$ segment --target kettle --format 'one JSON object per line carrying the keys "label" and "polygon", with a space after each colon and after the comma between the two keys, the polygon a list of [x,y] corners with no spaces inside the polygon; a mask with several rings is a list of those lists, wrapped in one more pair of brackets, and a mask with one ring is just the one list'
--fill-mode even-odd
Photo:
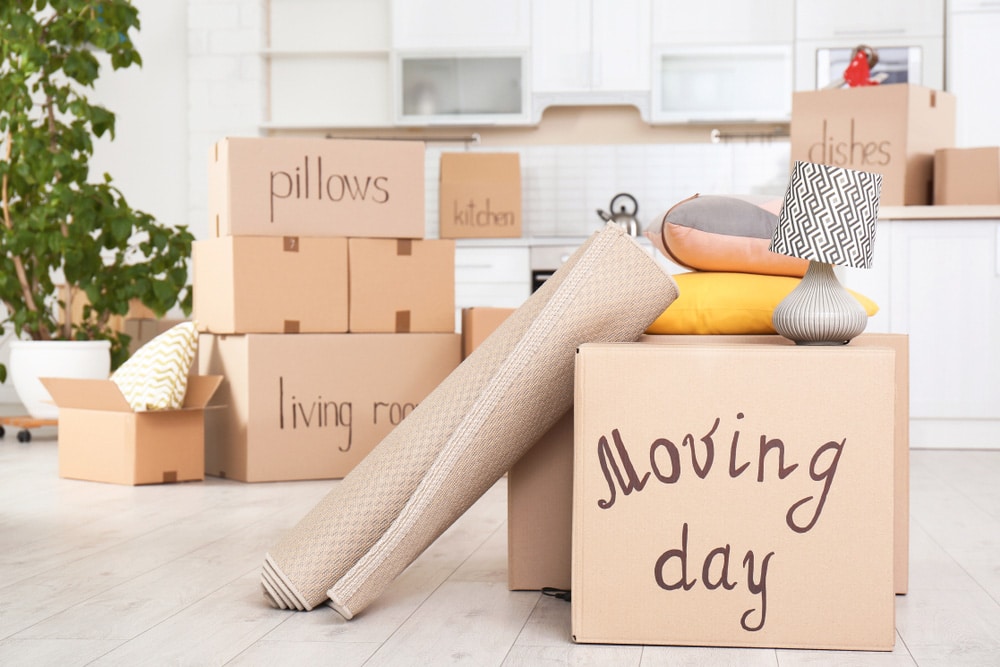
{"label": "kettle", "polygon": [[[608,213],[600,209],[596,209],[598,214],[605,222],[613,222],[624,228],[631,236],[636,237],[640,234],[640,225],[636,217],[638,206],[636,199],[631,195],[627,193],[621,193],[614,196],[611,201],[609,207],[612,213]],[[631,210],[629,210],[625,203],[619,204],[617,210],[615,209],[616,203],[620,200],[631,200]]]}

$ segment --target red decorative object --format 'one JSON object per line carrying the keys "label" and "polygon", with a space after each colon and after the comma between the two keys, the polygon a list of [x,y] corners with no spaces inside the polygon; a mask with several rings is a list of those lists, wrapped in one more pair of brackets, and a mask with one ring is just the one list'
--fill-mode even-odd
{"label": "red decorative object", "polygon": [[878,85],[881,81],[871,78],[871,68],[877,63],[878,58],[873,49],[865,46],[859,46],[855,50],[851,61],[848,66],[844,71],[843,78],[848,87],[858,87],[863,86]]}

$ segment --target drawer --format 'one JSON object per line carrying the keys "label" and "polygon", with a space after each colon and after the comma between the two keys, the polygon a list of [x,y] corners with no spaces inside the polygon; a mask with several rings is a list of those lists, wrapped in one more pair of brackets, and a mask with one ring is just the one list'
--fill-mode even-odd
{"label": "drawer", "polygon": [[455,262],[455,270],[456,284],[469,283],[514,282],[528,283],[530,279],[529,252],[527,247],[456,247]]}

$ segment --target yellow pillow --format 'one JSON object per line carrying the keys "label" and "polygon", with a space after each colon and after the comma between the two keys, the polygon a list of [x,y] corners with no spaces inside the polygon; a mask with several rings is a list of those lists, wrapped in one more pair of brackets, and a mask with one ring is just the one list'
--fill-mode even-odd
{"label": "yellow pillow", "polygon": [[112,374],[111,379],[116,383],[131,407],[137,411],[179,409],[183,406],[188,376],[194,360],[198,337],[194,322],[183,322],[160,334],[137,350],[132,357]]}
{"label": "yellow pillow", "polygon": [[[646,334],[776,334],[771,321],[774,308],[798,285],[801,279],[783,276],[743,273],[713,272],[693,272],[674,275],[679,289],[679,297],[647,329]],[[868,298],[849,289],[871,317],[878,311],[878,306]]]}

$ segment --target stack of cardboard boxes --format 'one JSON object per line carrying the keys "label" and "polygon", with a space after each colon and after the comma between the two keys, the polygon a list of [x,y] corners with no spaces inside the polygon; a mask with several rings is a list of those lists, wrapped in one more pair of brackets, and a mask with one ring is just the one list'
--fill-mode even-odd
{"label": "stack of cardboard boxes", "polygon": [[215,238],[195,242],[193,251],[194,317],[202,333],[199,343],[199,372],[224,375],[225,381],[206,419],[206,473],[250,482],[342,478],[461,361],[460,337],[454,332],[454,240],[424,240],[424,145],[417,142],[271,138],[228,138],[214,145],[210,154],[209,187],[210,226]]}

